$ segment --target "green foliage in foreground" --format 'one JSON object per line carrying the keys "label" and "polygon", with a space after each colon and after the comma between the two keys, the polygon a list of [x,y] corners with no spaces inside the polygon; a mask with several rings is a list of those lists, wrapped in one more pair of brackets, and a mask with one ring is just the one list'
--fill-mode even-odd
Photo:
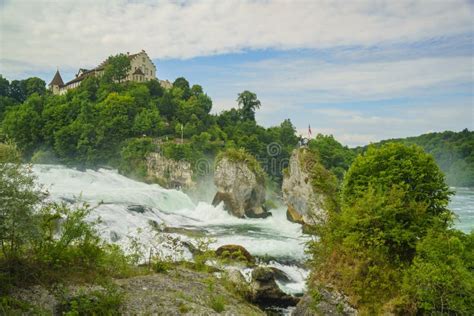
{"label": "green foliage in foreground", "polygon": [[425,315],[434,313],[467,315],[473,311],[474,303],[474,233],[467,235],[455,230],[431,230],[427,235],[417,246],[417,253],[410,268],[405,273],[402,286],[402,293],[408,302],[412,301]]}
{"label": "green foliage in foreground", "polygon": [[115,287],[110,286],[105,288],[105,290],[97,290],[86,293],[80,293],[72,297],[64,297],[58,308],[59,312],[63,315],[69,316],[90,315],[115,315],[119,314],[120,309],[123,299],[123,294]]}
{"label": "green foliage in foreground", "polygon": [[[424,134],[419,136],[400,139],[395,139],[385,140],[378,144],[373,144],[377,146],[390,142],[396,142],[408,145],[417,145],[421,147],[428,153],[432,155],[441,169],[446,175],[447,183],[452,186],[463,186],[470,187],[474,186],[474,131],[470,131],[465,129],[460,132],[455,132],[449,131]],[[367,147],[356,148],[357,153],[365,151]]]}
{"label": "green foliage in foreground", "polygon": [[333,284],[336,289],[349,295],[352,304],[356,305],[362,314],[374,314],[393,313],[403,315],[421,313],[443,313],[461,314],[474,308],[473,293],[474,277],[472,267],[472,237],[451,229],[453,214],[447,207],[450,192],[439,169],[432,158],[418,147],[399,144],[387,144],[377,148],[370,148],[364,155],[357,157],[345,177],[342,190],[340,211],[330,211],[328,221],[317,227],[320,238],[320,242],[311,242],[309,248],[313,255],[313,267],[312,286],[316,288],[320,284]]}
{"label": "green foliage in foreground", "polygon": [[46,194],[36,185],[34,177],[29,167],[20,163],[19,154],[13,144],[0,144],[0,287],[0,293],[7,293],[11,287],[28,285],[32,282],[49,285],[59,281],[64,282],[68,280],[89,281],[94,281],[113,276],[124,276],[134,274],[134,269],[130,264],[130,260],[118,247],[105,244],[100,238],[94,224],[85,220],[92,210],[86,205],[72,209],[63,204],[53,203],[45,201]]}

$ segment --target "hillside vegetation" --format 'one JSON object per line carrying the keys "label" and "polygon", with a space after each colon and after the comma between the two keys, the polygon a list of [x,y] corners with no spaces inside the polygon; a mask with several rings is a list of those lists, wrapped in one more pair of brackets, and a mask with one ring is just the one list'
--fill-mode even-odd
{"label": "hillside vegetation", "polygon": [[[261,161],[273,161],[275,168],[267,169],[269,177],[281,182],[282,161],[289,158],[292,150],[298,142],[293,124],[287,119],[278,126],[265,128],[255,122],[255,111],[262,106],[255,93],[246,90],[238,94],[236,102],[239,107],[211,115],[212,101],[199,85],[192,85],[184,78],[176,78],[171,89],[162,88],[157,79],[142,83],[132,82],[119,83],[106,73],[100,78],[90,77],[84,80],[80,86],[64,95],[53,95],[45,87],[45,82],[38,78],[9,81],[0,76],[0,134],[14,140],[25,157],[35,162],[55,162],[82,167],[94,168],[98,166],[107,165],[118,168],[126,174],[144,175],[144,157],[151,151],[160,150],[166,157],[191,162],[194,168],[197,160],[207,157],[215,157],[219,151],[229,148],[242,148]],[[266,146],[272,143],[277,143],[276,150],[270,152]],[[112,55],[109,60],[120,57]]]}
{"label": "hillside vegetation", "polygon": [[[424,134],[419,136],[406,138],[385,140],[379,143],[374,144],[376,146],[390,142],[397,142],[409,145],[413,144],[421,146],[425,151],[433,156],[436,162],[445,174],[448,184],[452,186],[465,186],[470,187],[474,186],[474,131],[470,131],[465,129],[460,132],[455,132],[449,131]],[[356,152],[361,152],[366,151],[367,147],[356,148]]]}

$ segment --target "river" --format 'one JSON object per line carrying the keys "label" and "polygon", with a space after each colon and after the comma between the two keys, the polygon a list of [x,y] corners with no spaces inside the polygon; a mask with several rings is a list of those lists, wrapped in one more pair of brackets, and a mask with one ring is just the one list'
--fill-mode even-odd
{"label": "river", "polygon": [[[118,243],[125,249],[129,249],[132,238],[137,239],[144,245],[157,243],[150,228],[150,221],[159,224],[202,232],[213,239],[211,249],[227,244],[238,244],[244,246],[252,255],[262,258],[264,265],[272,266],[284,271],[289,278],[289,282],[277,282],[281,289],[289,294],[303,293],[308,272],[301,265],[305,258],[305,244],[309,237],[303,234],[301,225],[290,222],[286,219],[286,210],[282,208],[271,210],[272,216],[262,219],[241,219],[231,216],[220,206],[216,207],[204,202],[195,202],[181,191],[164,189],[157,185],[151,185],[129,179],[112,170],[105,169],[81,171],[57,165],[34,165],[33,170],[39,181],[48,191],[52,200],[76,204],[87,202],[93,209],[91,220],[100,217],[101,222],[98,226],[101,236],[108,241]],[[129,210],[129,205],[140,205],[148,208],[142,213]],[[193,239],[181,234],[170,234],[186,241],[193,241]],[[250,278],[251,270],[243,268],[242,272],[246,278]],[[184,249],[182,256],[190,258],[190,254]]]}
{"label": "river", "polygon": [[[286,211],[283,207],[271,210],[273,216],[263,219],[239,219],[230,215],[220,206],[216,207],[204,202],[194,202],[187,195],[180,191],[164,189],[157,185],[151,185],[129,179],[112,170],[105,169],[81,171],[57,165],[34,165],[33,170],[39,181],[49,191],[51,200],[73,203],[86,202],[94,209],[90,219],[101,217],[101,222],[98,227],[101,235],[105,240],[117,243],[126,249],[130,246],[132,238],[138,239],[144,246],[155,242],[149,223],[151,222],[168,226],[188,229],[204,233],[213,239],[212,249],[225,244],[238,244],[243,246],[253,255],[264,259],[263,264],[276,267],[285,272],[289,278],[288,282],[277,284],[288,294],[299,294],[305,291],[305,281],[309,273],[300,266],[305,258],[305,242],[309,240],[309,236],[302,234],[301,225],[289,222],[286,218]],[[474,228],[474,189],[457,188],[450,205],[458,216],[456,227],[466,232]],[[129,205],[140,205],[146,207],[143,213],[130,210]],[[183,239],[193,240],[188,236],[174,233],[173,236]],[[250,270],[242,268],[245,277],[250,278]],[[183,250],[182,256],[190,258],[190,254]]]}

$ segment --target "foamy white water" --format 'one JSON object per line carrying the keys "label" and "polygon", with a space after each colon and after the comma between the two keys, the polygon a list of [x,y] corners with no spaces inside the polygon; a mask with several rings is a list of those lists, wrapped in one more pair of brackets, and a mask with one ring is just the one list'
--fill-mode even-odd
{"label": "foamy white water", "polygon": [[[305,258],[304,247],[308,237],[302,234],[301,225],[288,222],[284,208],[271,210],[273,216],[263,219],[239,219],[230,215],[220,206],[216,207],[204,202],[195,203],[185,194],[179,191],[165,189],[157,185],[151,185],[129,179],[112,170],[105,169],[81,171],[57,165],[34,165],[33,170],[39,181],[49,192],[52,200],[72,203],[85,202],[94,208],[91,220],[101,217],[100,232],[103,238],[111,242],[115,242],[126,248],[131,237],[136,237],[145,244],[152,243],[152,234],[149,228],[150,221],[168,226],[204,230],[208,237],[215,239],[214,248],[226,244],[236,244],[244,246],[253,256],[269,256],[275,260],[267,264],[285,272],[289,276],[290,282],[278,283],[286,293],[302,293],[307,275],[307,271],[293,264],[285,264],[281,262],[302,262]],[[131,205],[139,205],[147,207],[146,212],[140,213],[126,209]],[[189,252],[183,255],[189,258]],[[183,240],[188,237],[180,236]]]}

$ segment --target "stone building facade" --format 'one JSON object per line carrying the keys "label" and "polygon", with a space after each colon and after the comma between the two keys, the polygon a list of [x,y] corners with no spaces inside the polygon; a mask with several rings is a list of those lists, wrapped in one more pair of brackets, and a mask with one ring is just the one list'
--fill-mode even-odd
{"label": "stone building facade", "polygon": [[[128,59],[129,57],[131,67],[125,81],[129,81],[142,82],[154,79],[157,79],[156,74],[156,67],[146,52],[143,49],[141,52],[134,54],[127,53]],[[106,64],[106,60],[98,66],[90,70],[81,68],[77,73],[74,78],[66,83],[64,83],[58,69],[49,86],[49,89],[55,94],[63,95],[69,90],[78,87],[85,78],[92,76],[99,77],[103,74]],[[170,87],[170,82],[160,80],[161,85],[166,88]]]}

